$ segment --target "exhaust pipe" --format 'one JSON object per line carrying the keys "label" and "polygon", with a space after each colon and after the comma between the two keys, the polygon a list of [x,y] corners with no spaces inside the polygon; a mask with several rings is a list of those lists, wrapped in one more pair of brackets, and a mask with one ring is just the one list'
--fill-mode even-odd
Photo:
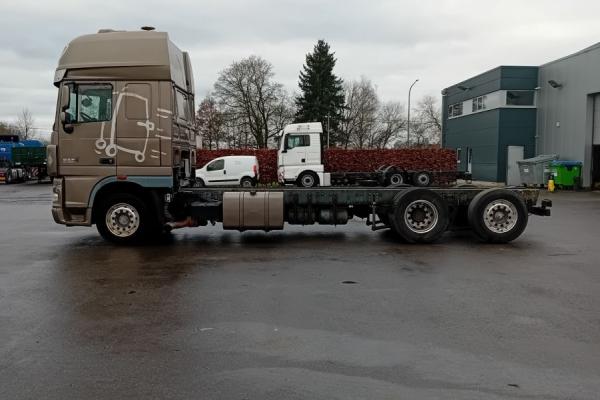
{"label": "exhaust pipe", "polygon": [[190,216],[185,219],[186,220],[172,222],[168,222],[164,225],[164,229],[166,232],[170,232],[175,229],[178,229],[188,227],[195,227],[199,226],[198,221]]}

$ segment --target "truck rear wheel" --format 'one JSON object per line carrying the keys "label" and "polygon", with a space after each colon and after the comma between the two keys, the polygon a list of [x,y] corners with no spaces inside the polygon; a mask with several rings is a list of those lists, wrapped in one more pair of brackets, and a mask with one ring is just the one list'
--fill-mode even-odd
{"label": "truck rear wheel", "polygon": [[394,211],[390,216],[390,220],[393,230],[409,243],[429,243],[434,242],[441,238],[448,226],[449,222],[449,214],[447,206],[441,196],[434,192],[426,189],[412,188],[396,195],[394,199]]}
{"label": "truck rear wheel", "polygon": [[304,172],[299,175],[297,182],[298,186],[307,188],[314,187],[318,185],[318,179],[317,175],[313,172],[307,171],[309,172]]}
{"label": "truck rear wheel", "polygon": [[97,229],[101,236],[108,240],[118,244],[127,244],[140,242],[148,234],[150,226],[150,215],[144,202],[134,195],[126,193],[111,194],[99,204],[98,212],[96,215],[96,223]]}
{"label": "truck rear wheel", "polygon": [[394,172],[389,176],[388,181],[388,185],[396,186],[399,185],[404,184],[404,177],[402,173],[400,172]]}
{"label": "truck rear wheel", "polygon": [[506,243],[515,239],[520,236],[526,227],[528,220],[528,210],[522,198],[517,194],[509,190],[503,189],[488,189],[477,194],[470,203],[468,209],[468,221],[474,233],[483,241],[494,243]]}
{"label": "truck rear wheel", "polygon": [[413,174],[413,184],[418,187],[427,187],[431,185],[433,179],[430,173],[426,171],[419,171],[414,173]]}

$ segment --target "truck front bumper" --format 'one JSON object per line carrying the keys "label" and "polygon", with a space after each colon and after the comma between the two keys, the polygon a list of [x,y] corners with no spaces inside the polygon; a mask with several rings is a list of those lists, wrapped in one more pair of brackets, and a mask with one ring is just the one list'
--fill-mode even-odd
{"label": "truck front bumper", "polygon": [[82,209],[73,209],[74,212],[72,213],[65,209],[60,207],[52,207],[52,214],[53,218],[56,223],[61,224],[68,226],[92,226],[92,208]]}
{"label": "truck front bumper", "polygon": [[66,224],[66,222],[62,208],[57,207],[53,207],[52,210],[52,216],[54,220],[57,224]]}

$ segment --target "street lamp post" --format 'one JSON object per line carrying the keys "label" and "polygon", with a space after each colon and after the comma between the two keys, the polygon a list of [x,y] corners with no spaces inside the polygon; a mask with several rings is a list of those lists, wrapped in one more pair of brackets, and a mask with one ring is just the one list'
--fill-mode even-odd
{"label": "street lamp post", "polygon": [[411,96],[411,92],[413,87],[419,80],[420,79],[416,79],[412,84],[409,89],[408,96],[408,110],[407,121],[407,147],[410,147],[410,110]]}
{"label": "street lamp post", "polygon": [[326,118],[327,118],[327,147],[329,150],[330,144],[330,115],[328,114]]}

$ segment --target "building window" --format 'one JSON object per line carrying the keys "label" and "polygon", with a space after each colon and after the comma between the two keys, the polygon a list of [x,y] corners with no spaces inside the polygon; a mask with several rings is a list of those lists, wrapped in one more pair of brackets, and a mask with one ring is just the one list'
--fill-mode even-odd
{"label": "building window", "polygon": [[486,108],[486,96],[478,96],[480,97],[473,98],[472,101],[472,112],[476,112],[478,111],[485,110]]}
{"label": "building window", "polygon": [[534,106],[534,101],[535,95],[533,90],[510,90],[506,92],[506,106]]}
{"label": "building window", "polygon": [[463,103],[461,102],[462,103],[457,103],[449,106],[448,111],[448,117],[450,118],[460,116],[463,114]]}

